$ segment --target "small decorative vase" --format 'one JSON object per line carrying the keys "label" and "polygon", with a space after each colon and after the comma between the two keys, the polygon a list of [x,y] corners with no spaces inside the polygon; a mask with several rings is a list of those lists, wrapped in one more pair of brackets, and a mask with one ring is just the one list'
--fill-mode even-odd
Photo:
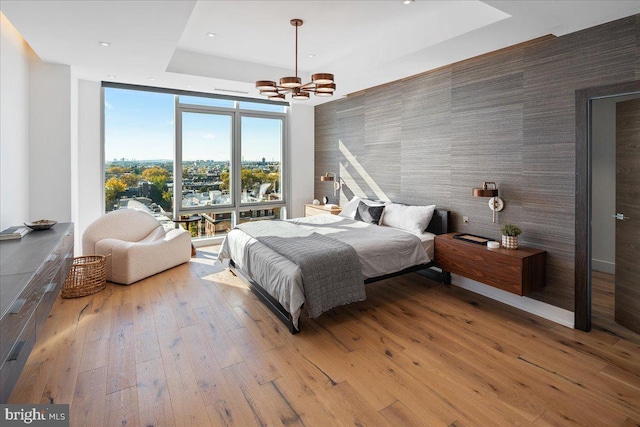
{"label": "small decorative vase", "polygon": [[507,249],[517,249],[518,247],[518,236],[510,236],[502,235],[502,247],[503,247]]}

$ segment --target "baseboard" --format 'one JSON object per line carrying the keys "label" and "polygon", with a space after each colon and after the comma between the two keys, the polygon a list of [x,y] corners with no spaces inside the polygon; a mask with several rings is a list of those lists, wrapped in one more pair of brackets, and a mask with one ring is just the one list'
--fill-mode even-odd
{"label": "baseboard", "polygon": [[475,281],[458,275],[452,274],[452,284],[514,307],[570,328],[574,328],[574,313],[570,311],[533,299],[516,295]]}
{"label": "baseboard", "polygon": [[615,274],[615,263],[608,261],[600,260],[596,259],[592,259],[592,270],[610,274]]}

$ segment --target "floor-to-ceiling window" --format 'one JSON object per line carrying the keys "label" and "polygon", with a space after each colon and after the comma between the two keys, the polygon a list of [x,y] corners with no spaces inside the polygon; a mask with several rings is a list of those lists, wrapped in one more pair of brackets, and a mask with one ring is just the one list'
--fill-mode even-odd
{"label": "floor-to-ceiling window", "polygon": [[143,209],[153,214],[169,229],[177,223],[188,229],[195,239],[223,236],[237,223],[249,221],[282,218],[286,217],[286,165],[284,158],[286,139],[286,106],[282,104],[251,102],[226,97],[194,96],[166,91],[152,92],[116,85],[104,84],[104,100],[105,205],[107,211],[126,208]]}

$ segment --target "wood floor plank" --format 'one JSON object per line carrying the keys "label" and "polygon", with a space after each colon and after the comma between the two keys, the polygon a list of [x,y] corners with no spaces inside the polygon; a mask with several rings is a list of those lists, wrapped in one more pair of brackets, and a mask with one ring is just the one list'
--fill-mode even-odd
{"label": "wood floor plank", "polygon": [[156,327],[153,318],[152,301],[143,301],[139,299],[135,299],[132,301],[133,305],[133,309],[135,313],[134,332],[136,336],[144,334],[150,331],[155,331]]}
{"label": "wood floor plank", "polygon": [[344,381],[329,389],[324,393],[317,395],[319,401],[338,418],[343,425],[364,426],[392,426],[392,424],[388,421],[365,401],[360,394],[348,381]]}
{"label": "wood floor plank", "polygon": [[336,382],[325,372],[321,368],[310,361],[299,351],[290,347],[284,346],[265,353],[263,357],[269,364],[273,364],[281,375],[286,378],[291,389],[297,394],[311,394],[324,392],[326,389],[336,385]]}
{"label": "wood floor plank", "polygon": [[136,364],[139,420],[142,426],[172,426],[176,425],[165,375],[162,359],[158,358]]}
{"label": "wood floor plank", "polygon": [[198,323],[195,313],[188,300],[181,292],[183,287],[177,281],[175,277],[175,272],[171,270],[171,275],[163,281],[165,301],[169,301],[177,321],[180,328],[196,324]]}
{"label": "wood floor plank", "polygon": [[109,341],[108,378],[107,392],[111,393],[129,388],[135,386],[136,382],[135,353],[135,340],[133,324],[133,313],[131,303],[120,306],[112,307],[111,330]]}
{"label": "wood floor plank", "polygon": [[289,332],[281,323],[274,320],[271,312],[260,302],[254,299],[247,299],[246,303],[232,309],[236,314],[238,319],[247,327],[254,337],[264,349],[276,347],[287,344]]}
{"label": "wood floor plank", "polygon": [[155,322],[159,329],[158,337],[160,345],[163,365],[166,381],[176,425],[208,425],[208,414],[192,369],[189,360],[186,347],[178,326],[174,313],[169,303],[154,303],[153,306]]}
{"label": "wood floor plank", "polygon": [[89,311],[84,314],[80,324],[86,331],[86,342],[90,342],[109,339],[111,330],[110,322],[111,323],[111,307],[95,307],[96,300],[94,299],[92,304],[88,308]]}
{"label": "wood floor plank", "polygon": [[304,426],[305,424],[300,415],[295,408],[296,405],[294,401],[290,400],[276,382],[270,381],[260,386],[266,400],[270,402],[270,406],[277,414],[280,423],[285,426]]}
{"label": "wood floor plank", "polygon": [[386,378],[386,371],[394,368],[389,366],[385,356],[369,350],[361,349],[349,353],[345,356],[345,360],[348,371],[348,381],[359,393],[362,398],[377,411],[381,410],[399,400],[384,383],[383,378]]}
{"label": "wood floor plank", "polygon": [[640,378],[636,375],[629,373],[629,372],[618,367],[610,364],[601,370],[600,373],[625,384],[638,390],[640,390]]}
{"label": "wood floor plank", "polygon": [[233,395],[233,399],[238,403],[242,404],[243,408],[242,416],[246,420],[252,420],[249,424],[266,425],[278,425],[281,417],[289,417],[289,413],[281,413],[282,406],[277,402],[270,401],[266,400],[264,393],[260,386],[251,375],[244,363],[240,363],[225,368],[222,370],[231,388]]}
{"label": "wood floor plank", "polygon": [[135,336],[135,359],[136,363],[140,363],[161,357],[161,354],[157,334],[155,330],[148,330]]}
{"label": "wood floor plank", "polygon": [[79,371],[82,372],[105,366],[107,366],[108,361],[110,340],[108,339],[85,342],[83,345],[83,349],[82,358]]}
{"label": "wood floor plank", "polygon": [[52,371],[44,388],[40,402],[44,404],[59,403],[70,403],[73,397],[82,357],[82,352],[85,336],[85,332],[83,328],[77,329],[70,327],[65,335],[58,334],[56,339],[60,340],[54,363],[51,367]]}
{"label": "wood floor plank", "polygon": [[72,425],[83,426],[97,426],[102,424],[107,415],[105,412],[105,400],[107,380],[107,367],[103,366],[92,370],[83,371],[79,373],[72,402],[70,406],[70,412],[74,416],[69,418]]}
{"label": "wood floor plank", "polygon": [[225,270],[204,278],[215,281],[217,288],[223,296],[227,303],[232,307],[236,307],[245,303],[248,296],[249,297],[254,298],[254,297],[250,289],[244,283],[228,270]]}
{"label": "wood floor plank", "polygon": [[392,404],[380,411],[380,412],[391,425],[407,427],[425,427],[429,425],[424,422],[400,401],[397,401]]}
{"label": "wood floor plank", "polygon": [[137,387],[129,387],[131,388],[122,389],[106,395],[105,402],[104,427],[109,427],[136,426],[140,425],[138,397]]}
{"label": "wood floor plank", "polygon": [[213,308],[208,306],[195,309],[197,318],[198,316],[200,326],[213,352],[220,367],[223,368],[237,363],[241,363],[244,360],[238,348],[229,335],[228,330],[224,327],[222,322]]}
{"label": "wood floor plank", "polygon": [[220,284],[212,279],[207,279],[206,277],[199,280],[202,285],[203,294],[208,302],[210,307],[215,311],[221,323],[227,331],[230,331],[244,327],[243,323],[238,318],[233,308],[228,302],[219,288]]}
{"label": "wood floor plank", "polygon": [[205,406],[212,405],[222,400],[228,399],[230,396],[229,388],[220,367],[217,362],[214,354],[208,344],[200,325],[194,325],[180,329],[180,333],[184,342],[185,348],[188,348],[187,356],[191,365],[202,398]]}
{"label": "wood floor plank", "polygon": [[[308,426],[319,425],[339,425],[343,422],[336,417],[334,413],[330,412],[319,400],[316,393],[304,385],[306,382],[299,377],[293,380],[281,378],[276,379],[272,383],[277,390],[288,403],[303,424]],[[326,388],[319,391],[319,393],[328,393]]]}
{"label": "wood floor plank", "polygon": [[212,405],[208,406],[207,410],[211,426],[222,426],[226,427],[243,426],[248,426],[253,425],[252,421],[252,417],[245,419],[243,416],[242,405],[240,405],[234,400],[221,400]]}

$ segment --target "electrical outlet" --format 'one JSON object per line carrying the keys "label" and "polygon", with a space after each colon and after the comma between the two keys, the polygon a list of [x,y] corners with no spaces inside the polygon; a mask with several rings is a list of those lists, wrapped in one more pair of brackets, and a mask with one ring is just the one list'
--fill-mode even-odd
{"label": "electrical outlet", "polygon": [[469,224],[469,220],[468,216],[463,216],[463,223],[464,225],[468,225]]}

